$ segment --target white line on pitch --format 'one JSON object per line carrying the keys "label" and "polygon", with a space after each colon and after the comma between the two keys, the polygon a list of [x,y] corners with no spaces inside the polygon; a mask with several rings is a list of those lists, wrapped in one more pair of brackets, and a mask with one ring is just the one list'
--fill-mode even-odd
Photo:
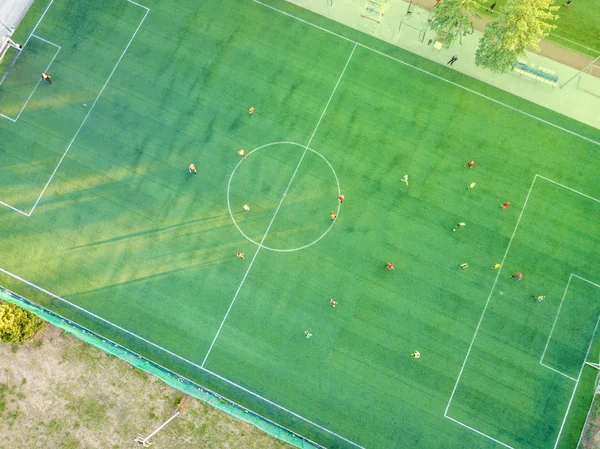
{"label": "white line on pitch", "polygon": [[273,406],[285,411],[294,416],[338,438],[359,448],[364,449],[364,447],[354,442],[319,425],[299,415],[294,412],[288,410],[274,402],[259,395],[249,390],[244,387],[237,384],[224,377],[217,374],[205,368],[201,368],[206,372],[222,380],[227,383],[236,387],[252,395]]}
{"label": "white line on pitch", "polygon": [[[290,414],[325,431],[326,432],[352,444],[360,448],[365,449],[361,446],[295,413],[251,391],[177,354],[108,320],[69,301],[25,279],[0,267],[0,272],[5,274],[29,286],[82,312],[125,333],[182,361],[190,365],[200,369],[268,403],[273,405]],[[171,372],[173,371],[155,362],[152,362]],[[111,341],[109,338],[103,337],[107,340]],[[127,349],[133,353],[134,351]],[[286,429],[293,433],[293,431]],[[276,424],[284,428],[283,426]]]}
{"label": "white line on pitch", "polygon": [[[13,122],[14,124],[16,121],[16,120],[1,113],[0,112],[0,116]],[[4,204],[3,202],[2,204]]]}
{"label": "white line on pitch", "polygon": [[444,414],[444,417],[472,431],[493,441],[509,449],[514,449],[513,447],[498,440],[478,430],[459,421],[451,417]]}
{"label": "white line on pitch", "polygon": [[201,366],[204,366],[218,338],[226,320],[251,269],[260,251],[272,225],[283,203],[301,165],[310,144],[326,112],[343,76],[354,53],[357,45],[355,44],[350,55],[347,60],[342,72],[338,79],[325,107],[313,132],[308,142],[293,174],[286,188],[258,247],[230,304],[214,338],[205,356]]}
{"label": "white line on pitch", "polygon": [[596,202],[600,203],[600,199],[595,198],[591,196],[569,187],[558,182],[538,174],[536,176],[545,180],[552,183],[571,191],[575,193],[583,196]]}
{"label": "white line on pitch", "polygon": [[147,10],[147,11],[151,10],[149,8],[138,3],[131,0],[127,0],[128,2],[133,4],[137,6]]}
{"label": "white line on pitch", "polygon": [[31,36],[37,38],[37,39],[54,46],[60,49],[62,48],[62,47],[52,42],[34,34],[31,34]]}
{"label": "white line on pitch", "polygon": [[30,216],[35,209],[63,161],[87,120],[103,92],[110,81],[117,68],[145,20],[149,12],[149,8],[145,8],[146,10],[145,14],[121,55],[103,86],[86,115],[75,134],[71,140],[61,158],[32,208],[29,214]]}
{"label": "white line on pitch", "polygon": [[254,2],[289,17],[340,38],[353,43],[373,52],[419,71],[442,81],[450,84],[505,107],[563,131],[597,145],[600,145],[600,142],[579,134],[541,118],[495,99],[455,82],[416,66],[406,62],[358,42],[336,33],[286,12],[264,3],[258,0],[251,0]]}
{"label": "white line on pitch", "polygon": [[554,448],[555,449],[557,448],[568,414],[578,387],[579,382],[585,365],[585,360],[587,360],[593,342],[600,322],[600,315],[599,316],[595,328],[590,340],[586,353],[584,360],[581,365],[581,367],[569,402],[555,443]]}
{"label": "white line on pitch", "polygon": [[[51,0],[33,29],[30,34],[25,41],[22,46],[22,50],[24,50],[32,36],[34,36],[34,34],[41,22],[52,5],[55,0]],[[12,62],[8,69],[6,71],[1,81],[0,80],[0,85],[3,83],[9,73],[9,69],[15,64],[17,60],[24,51],[20,51],[19,53]],[[7,118],[9,117],[3,116]],[[15,121],[17,120],[12,120]]]}
{"label": "white line on pitch", "polygon": [[587,279],[582,277],[575,274],[572,274],[572,276],[577,278],[583,281],[591,284],[595,286],[596,287],[600,288],[600,284],[598,284]]}
{"label": "white line on pitch", "polygon": [[574,378],[552,367],[543,363],[544,362],[540,362],[540,365],[544,366],[544,367],[553,371],[558,374],[563,376],[573,381],[577,382],[577,379]]}
{"label": "white line on pitch", "polygon": [[1,204],[9,208],[26,216],[30,216],[28,214],[21,210],[8,204],[1,201],[0,200],[0,204]]}
{"label": "white line on pitch", "polygon": [[486,302],[469,347],[450,397],[446,408],[444,414],[446,416],[460,380],[470,354],[486,311],[493,293],[498,280],[503,268],[505,260],[507,256],[513,240],[524,212],[537,177],[537,174],[533,179],[522,209],[510,239],[508,245],[501,262],[501,268],[499,269]]}
{"label": "white line on pitch", "polygon": [[549,334],[548,339],[539,362],[541,365],[543,360],[551,339],[561,310],[565,298],[573,275],[571,274],[569,277],[567,284],[563,293],[559,307],[555,316],[555,319],[552,326],[551,330]]}
{"label": "white line on pitch", "polygon": [[[36,85],[28,97],[26,101],[19,112],[19,113],[16,118],[15,121],[17,121],[22,113],[25,109],[28,103],[39,86],[42,80],[41,78],[38,78],[38,81]],[[55,54],[45,69],[44,72],[48,72],[50,67],[54,61],[58,54],[61,49],[60,45],[55,47],[59,47],[58,48]],[[30,211],[29,216],[31,213]]]}

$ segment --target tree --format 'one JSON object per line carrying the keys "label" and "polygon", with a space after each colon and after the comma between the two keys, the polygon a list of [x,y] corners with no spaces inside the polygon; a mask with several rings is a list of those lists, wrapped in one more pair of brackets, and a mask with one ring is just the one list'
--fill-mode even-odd
{"label": "tree", "polygon": [[11,303],[0,302],[0,341],[11,344],[22,344],[36,334],[43,326],[43,321],[34,314]]}
{"label": "tree", "polygon": [[539,52],[539,41],[550,33],[557,26],[551,23],[559,18],[554,12],[560,8],[552,5],[555,0],[509,0],[500,15],[486,27],[475,54],[475,60],[476,64],[500,73],[508,72],[513,69],[513,64],[520,57],[525,55],[525,51],[528,46]]}
{"label": "tree", "polygon": [[479,6],[478,0],[442,0],[433,10],[432,20],[430,24],[431,29],[436,32],[437,36],[448,46],[458,37],[462,44],[462,37],[473,33],[474,26],[470,17],[477,16],[477,9]]}

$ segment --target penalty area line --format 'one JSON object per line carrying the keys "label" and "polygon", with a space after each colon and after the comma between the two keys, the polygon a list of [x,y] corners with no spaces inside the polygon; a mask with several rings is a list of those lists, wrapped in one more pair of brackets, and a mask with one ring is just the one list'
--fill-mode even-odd
{"label": "penalty area line", "polygon": [[444,413],[444,417],[470,430],[497,443],[509,449],[515,449],[514,447],[500,441],[478,430],[459,421],[445,414]]}
{"label": "penalty area line", "polygon": [[496,286],[504,265],[507,256],[518,228],[537,178],[536,174],[531,184],[523,206],[503,257],[500,263],[501,267],[499,269],[487,299],[470,344],[449,400],[446,408],[444,412],[444,416],[448,417],[447,414],[464,370],[480,328],[487,309]]}
{"label": "penalty area line", "polygon": [[127,0],[128,2],[145,9],[144,15],[132,36],[119,58],[101,89],[87,113],[72,139],[71,140],[46,184],[34,204],[28,215],[34,214],[33,213],[62,163],[86,122],[98,101],[114,74],[126,53],[144,22],[150,10],[149,8],[140,5],[134,2]]}

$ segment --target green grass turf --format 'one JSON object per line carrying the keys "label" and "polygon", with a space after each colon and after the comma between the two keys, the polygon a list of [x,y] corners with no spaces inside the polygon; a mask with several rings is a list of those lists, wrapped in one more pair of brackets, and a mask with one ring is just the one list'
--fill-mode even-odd
{"label": "green grass turf", "polygon": [[[546,39],[578,52],[596,58],[600,53],[600,14],[596,0],[574,0],[569,7],[564,7],[566,0],[555,0],[554,5],[561,7],[557,13],[559,18],[555,23],[557,27]],[[487,10],[494,0],[492,0],[488,2],[484,2],[479,11],[482,16],[495,17],[503,8],[507,0],[497,0],[495,9],[491,12]]]}
{"label": "green grass turf", "polygon": [[[204,367],[348,439],[368,448],[416,447],[443,448],[497,447],[494,443],[443,416],[496,275],[489,266],[502,260],[536,172],[598,199],[598,145],[541,122],[362,47],[356,48],[331,101],[330,97],[355,45],[251,1],[171,2],[149,2],[150,13],[31,217],[27,218],[5,207],[0,209],[0,266],[194,363],[201,365],[235,297],[234,302]],[[550,447],[556,439],[575,382],[538,365],[571,272],[597,282],[598,203],[537,178],[449,411],[448,415],[515,447]],[[2,120],[0,158],[10,162],[0,167],[1,200],[29,211],[88,110],[137,27],[145,11],[121,0],[103,2],[56,0],[35,33],[64,47],[52,67],[54,84],[36,94],[16,124]],[[352,447],[349,443],[167,353],[91,317],[4,274],[0,283],[329,447]],[[547,353],[549,365],[575,375],[588,348],[598,289],[573,280]],[[290,5],[274,1],[274,5],[395,57],[598,141],[600,132]],[[583,372],[559,447],[572,447],[578,437],[592,393],[593,378]],[[229,199],[238,227],[250,238],[278,250],[300,247],[328,235],[305,250],[289,252],[260,251],[240,233],[228,214]],[[332,229],[329,213],[337,207],[337,176],[346,199]],[[264,147],[240,162],[237,149],[250,150],[273,142],[289,142]],[[507,277],[516,269],[526,274],[521,283]],[[545,303],[534,303],[532,294],[546,294]],[[187,173],[188,163],[196,162],[198,175]],[[458,221],[468,222],[464,230],[450,231]],[[408,188],[398,181],[407,172],[411,178]],[[331,296],[341,303],[335,310],[327,304]],[[393,273],[383,267],[391,259],[397,266]],[[474,170],[464,168],[469,158],[477,161]],[[415,348],[423,354],[418,361],[409,356]],[[498,208],[505,200],[513,203],[506,212]],[[253,118],[246,114],[250,104],[258,110]],[[245,261],[234,258],[238,250],[246,253]],[[305,329],[315,334],[309,341],[302,336]]]}

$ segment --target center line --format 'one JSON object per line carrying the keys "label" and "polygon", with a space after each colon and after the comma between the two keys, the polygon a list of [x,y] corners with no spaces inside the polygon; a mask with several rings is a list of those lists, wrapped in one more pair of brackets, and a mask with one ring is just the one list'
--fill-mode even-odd
{"label": "center line", "polygon": [[311,143],[318,129],[325,114],[336,91],[342,78],[358,45],[355,43],[352,50],[340,75],[313,132],[305,147],[305,149],[290,180],[283,194],[279,203],[258,247],[234,296],[224,317],[214,338],[202,363],[201,366],[203,368],[222,329],[226,320],[249,273],[260,251],[272,225],[277,215],[301,165]]}

